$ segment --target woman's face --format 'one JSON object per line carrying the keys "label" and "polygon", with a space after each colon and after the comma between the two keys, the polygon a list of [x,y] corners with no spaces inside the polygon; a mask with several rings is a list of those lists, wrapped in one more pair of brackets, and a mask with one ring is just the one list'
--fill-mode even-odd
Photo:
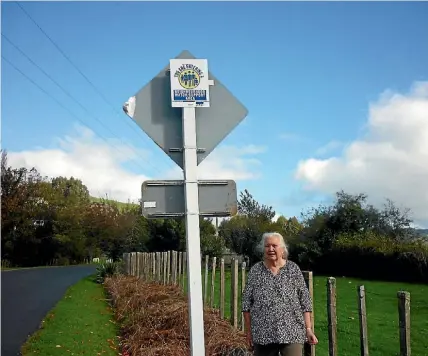
{"label": "woman's face", "polygon": [[264,253],[265,257],[267,260],[276,261],[281,259],[284,253],[284,248],[280,246],[280,241],[279,237],[271,236],[265,239]]}

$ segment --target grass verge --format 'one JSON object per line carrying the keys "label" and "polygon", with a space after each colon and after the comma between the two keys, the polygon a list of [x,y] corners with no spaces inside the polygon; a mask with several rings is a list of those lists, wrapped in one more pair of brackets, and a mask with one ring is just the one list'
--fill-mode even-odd
{"label": "grass verge", "polygon": [[49,313],[43,321],[40,329],[27,340],[21,350],[23,356],[41,355],[45,356],[84,355],[99,355],[108,356],[119,355],[117,337],[118,329],[114,320],[112,308],[107,303],[103,286],[93,282],[95,277],[91,276],[83,279],[68,289],[65,295]]}

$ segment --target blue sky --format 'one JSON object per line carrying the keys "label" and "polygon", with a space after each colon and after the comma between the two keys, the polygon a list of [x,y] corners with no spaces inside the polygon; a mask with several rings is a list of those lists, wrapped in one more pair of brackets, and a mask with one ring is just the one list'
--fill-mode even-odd
{"label": "blue sky", "polygon": [[[302,209],[324,200],[336,189],[365,190],[369,194],[376,191],[374,184],[352,185],[329,181],[325,171],[323,185],[315,182],[308,171],[295,178],[299,162],[313,158],[319,162],[335,156],[346,157],[346,147],[366,136],[368,132],[369,104],[378,101],[380,94],[387,89],[407,96],[414,82],[428,80],[428,3],[364,2],[359,3],[257,2],[158,2],[26,2],[20,4],[101,92],[116,111],[106,104],[15,3],[2,2],[2,33],[29,56],[101,121],[102,125],[69,98],[2,37],[2,54],[71,111],[93,131],[109,140],[114,136],[138,149],[149,150],[139,162],[121,162],[121,166],[132,174],[156,177],[173,168],[173,164],[121,110],[122,104],[142,87],[181,50],[188,49],[197,57],[208,59],[210,69],[249,110],[249,116],[228,137],[223,144],[242,148],[251,145],[265,148],[264,152],[243,159],[249,172],[261,174],[260,178],[238,180],[238,189],[248,188],[262,203],[272,204],[279,214],[298,215]],[[59,149],[58,139],[73,135],[77,120],[2,60],[2,147],[14,153]],[[319,149],[330,143],[331,150],[321,155]],[[32,165],[36,156],[26,155],[25,163]],[[219,156],[223,151],[218,151],[216,159],[227,161],[229,155]],[[261,72],[266,78],[258,83]],[[313,189],[304,189],[309,182]]]}

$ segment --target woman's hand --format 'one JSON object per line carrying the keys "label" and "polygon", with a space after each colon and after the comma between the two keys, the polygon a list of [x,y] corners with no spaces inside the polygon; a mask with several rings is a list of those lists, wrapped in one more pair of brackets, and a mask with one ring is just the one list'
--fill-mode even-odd
{"label": "woman's hand", "polygon": [[249,349],[251,352],[253,349],[253,343],[252,338],[251,331],[247,331],[246,333],[246,337]]}
{"label": "woman's hand", "polygon": [[306,330],[306,334],[308,341],[308,343],[312,345],[316,345],[318,343],[318,339],[317,338],[312,330],[313,329],[307,328]]}

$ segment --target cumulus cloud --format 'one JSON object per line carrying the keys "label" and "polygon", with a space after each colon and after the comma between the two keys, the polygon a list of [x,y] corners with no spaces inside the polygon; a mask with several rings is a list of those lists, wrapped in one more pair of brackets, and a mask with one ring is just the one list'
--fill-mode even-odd
{"label": "cumulus cloud", "polygon": [[[145,161],[140,164],[143,168],[147,161],[154,161],[150,152],[124,145],[114,140],[101,141],[88,127],[76,126],[75,132],[63,138],[55,139],[55,148],[43,148],[8,153],[8,162],[14,167],[34,167],[44,176],[52,177],[59,176],[73,177],[81,179],[88,188],[91,195],[99,197],[107,194],[109,198],[121,201],[136,201],[140,198],[142,181],[149,179],[182,179],[182,171],[178,167],[170,170],[160,171],[156,177],[150,177],[144,172],[138,174],[128,170],[124,165],[139,158]],[[250,145],[240,147],[230,146],[218,147],[199,167],[199,179],[223,179],[246,180],[257,179],[260,175],[260,168],[261,162],[256,156],[265,151],[264,147]]]}
{"label": "cumulus cloud", "polygon": [[122,168],[122,164],[129,162],[139,157],[148,157],[150,153],[121,144],[114,140],[103,141],[95,136],[94,132],[83,126],[76,125],[75,130],[71,135],[55,139],[55,148],[44,148],[8,153],[8,162],[14,167],[25,167],[30,168],[35,167],[41,175],[49,177],[63,176],[79,178],[89,188],[90,194],[97,197],[106,196],[124,201],[137,201],[142,181],[149,178],[143,174],[135,174]]}
{"label": "cumulus cloud", "polygon": [[[248,180],[253,180],[261,178],[261,168],[262,162],[257,156],[265,152],[267,147],[254,145],[239,146],[225,145],[217,148],[198,166],[198,179],[219,179]],[[178,167],[166,172],[166,179],[183,179],[183,171]]]}
{"label": "cumulus cloud", "polygon": [[381,94],[378,101],[370,104],[369,109],[369,114],[364,137],[357,139],[346,146],[340,156],[334,156],[324,159],[310,158],[299,162],[295,176],[299,180],[303,182],[306,189],[326,193],[333,193],[341,189],[351,193],[364,192],[368,194],[374,204],[378,204],[389,198],[401,205],[412,209],[414,220],[428,224],[428,82],[415,82],[408,93],[404,94],[387,91]]}
{"label": "cumulus cloud", "polygon": [[337,140],[332,140],[325,145],[321,147],[318,148],[315,153],[318,156],[324,156],[339,148],[343,147],[343,143]]}

